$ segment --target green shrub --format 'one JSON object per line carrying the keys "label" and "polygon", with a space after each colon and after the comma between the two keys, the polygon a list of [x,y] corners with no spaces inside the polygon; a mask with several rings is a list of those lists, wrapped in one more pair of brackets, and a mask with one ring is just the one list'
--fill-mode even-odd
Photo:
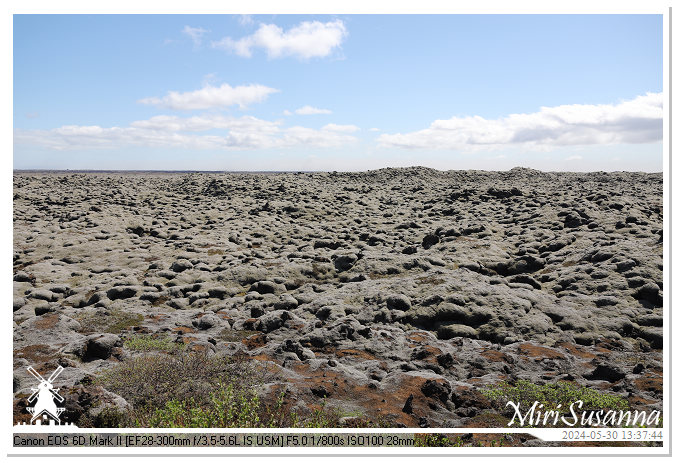
{"label": "green shrub", "polygon": [[207,402],[218,385],[235,383],[245,390],[267,379],[266,372],[238,359],[221,356],[212,356],[202,353],[190,353],[183,350],[176,353],[150,353],[128,359],[104,373],[98,380],[101,385],[125,398],[133,407],[148,407],[155,409],[164,407],[168,401],[175,400],[182,402],[192,397]]}
{"label": "green shrub", "polygon": [[175,427],[217,428],[236,427],[248,428],[261,426],[260,403],[258,396],[250,390],[235,389],[233,384],[224,385],[220,384],[215,392],[210,395],[210,400],[208,404],[202,404],[193,397],[185,400],[170,400],[163,408],[159,408],[152,412],[147,423],[139,423],[140,426],[160,427],[164,428]]}
{"label": "green shrub", "polygon": [[264,405],[258,395],[252,390],[239,389],[232,384],[220,385],[210,397],[208,404],[202,404],[194,397],[182,401],[174,399],[166,403],[164,407],[153,410],[148,414],[135,416],[135,425],[139,427],[186,428],[222,428],[289,427],[303,427],[316,428],[337,427],[338,415],[333,411],[325,408],[325,404],[305,417],[286,411],[283,393],[273,405]]}
{"label": "green shrub", "polygon": [[568,413],[571,404],[580,401],[584,402],[581,410],[628,410],[630,406],[627,400],[618,396],[601,392],[597,390],[567,382],[558,382],[554,384],[538,385],[525,380],[518,380],[513,385],[504,381],[495,388],[481,390],[481,393],[502,408],[510,401],[521,405],[521,410],[528,410],[535,401],[543,405],[545,409]]}
{"label": "green shrub", "polygon": [[203,428],[250,427],[337,427],[339,416],[337,411],[327,408],[324,402],[317,410],[303,414],[291,411],[283,389],[273,401],[265,402],[256,392],[256,387],[276,379],[273,375],[243,359],[179,351],[172,355],[165,353],[150,353],[126,360],[103,374],[96,382],[126,399],[133,408],[121,416],[111,417],[120,427],[199,427]]}

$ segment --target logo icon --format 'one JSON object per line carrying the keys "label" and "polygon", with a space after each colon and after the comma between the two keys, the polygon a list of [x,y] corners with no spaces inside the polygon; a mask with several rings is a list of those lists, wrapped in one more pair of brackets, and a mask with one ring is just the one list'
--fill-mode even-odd
{"label": "logo icon", "polygon": [[65,410],[65,408],[57,406],[55,400],[60,403],[64,403],[64,398],[58,394],[58,389],[54,388],[53,383],[63,370],[63,366],[59,366],[46,381],[31,365],[27,369],[39,382],[38,388],[30,388],[33,392],[31,396],[27,399],[30,404],[37,398],[35,405],[27,408],[28,412],[32,414],[31,425],[42,418],[45,421],[49,420],[51,424],[61,425],[61,421],[59,417]]}

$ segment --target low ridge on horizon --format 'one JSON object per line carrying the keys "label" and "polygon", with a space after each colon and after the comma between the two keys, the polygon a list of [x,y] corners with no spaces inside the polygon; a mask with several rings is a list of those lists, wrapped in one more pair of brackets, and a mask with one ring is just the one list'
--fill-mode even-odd
{"label": "low ridge on horizon", "polygon": [[13,169],[13,172],[51,172],[60,173],[64,172],[73,173],[105,173],[109,172],[132,173],[232,173],[240,174],[249,173],[283,174],[288,173],[322,173],[363,174],[394,171],[414,171],[444,173],[459,172],[515,173],[519,172],[554,173],[592,174],[601,173],[627,173],[660,174],[664,171],[638,171],[616,170],[604,171],[600,170],[586,171],[574,171],[560,170],[552,171],[520,166],[516,166],[506,170],[460,169],[440,169],[417,165],[412,166],[389,166],[380,168],[354,171],[330,170],[203,170],[181,169],[172,170],[152,169],[44,169],[40,168],[24,169]]}

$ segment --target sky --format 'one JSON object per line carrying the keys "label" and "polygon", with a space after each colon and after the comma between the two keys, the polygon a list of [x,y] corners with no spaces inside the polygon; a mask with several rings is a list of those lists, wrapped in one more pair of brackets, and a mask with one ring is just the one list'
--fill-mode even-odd
{"label": "sky", "polygon": [[662,15],[596,15],[13,15],[13,77],[14,169],[102,169],[306,171],[323,170],[352,171],[401,166],[426,166],[438,169],[504,170],[519,166],[551,171],[662,171],[663,64]]}

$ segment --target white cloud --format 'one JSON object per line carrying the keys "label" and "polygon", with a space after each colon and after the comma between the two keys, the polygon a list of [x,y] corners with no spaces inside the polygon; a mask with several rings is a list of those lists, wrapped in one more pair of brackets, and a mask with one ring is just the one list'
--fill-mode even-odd
{"label": "white cloud", "polygon": [[372,132],[377,132],[381,130],[378,128],[372,127],[374,128],[367,129]]}
{"label": "white cloud", "polygon": [[148,97],[137,101],[140,103],[158,106],[176,110],[196,110],[214,108],[222,108],[237,105],[242,108],[251,103],[255,103],[263,101],[272,93],[278,92],[279,90],[268,87],[258,84],[254,84],[232,87],[227,84],[223,84],[217,88],[207,83],[202,89],[182,93],[174,91],[170,91],[167,95],[161,98],[157,97]]}
{"label": "white cloud", "polygon": [[269,58],[279,58],[289,56],[294,56],[304,59],[327,56],[336,48],[340,46],[347,33],[344,23],[340,20],[323,23],[316,21],[306,21],[286,31],[274,24],[260,24],[259,28],[251,35],[235,40],[230,37],[226,37],[218,41],[211,43],[213,47],[223,49],[244,57],[251,57],[254,49],[259,48],[265,50]]}
{"label": "white cloud", "polygon": [[304,106],[299,108],[294,111],[296,114],[301,115],[306,115],[327,114],[331,114],[332,112],[331,110],[325,109],[321,109],[317,108],[307,105]]}
{"label": "white cloud", "polygon": [[203,36],[210,31],[199,27],[191,27],[187,25],[183,28],[182,33],[191,38],[195,46],[201,45]]}
{"label": "white cloud", "polygon": [[[117,148],[123,146],[170,147],[195,149],[249,150],[253,149],[284,148],[299,146],[334,147],[356,142],[356,138],[333,127],[318,130],[298,126],[287,128],[281,127],[282,121],[267,121],[250,116],[232,117],[221,115],[209,114],[185,118],[168,115],[159,115],[146,120],[135,121],[127,127],[65,126],[50,130],[14,130],[14,143],[39,146],[59,151],[100,148]],[[210,130],[210,134],[199,134]]]}
{"label": "white cloud", "polygon": [[523,114],[514,114],[491,121],[480,116],[456,117],[446,120],[436,120],[426,129],[404,134],[382,134],[378,139],[381,146],[417,149],[444,149],[470,151],[499,149],[512,145],[529,149],[544,150],[559,146],[594,145],[649,143],[662,140],[663,93],[648,93],[632,100],[624,101],[617,104],[585,105],[578,104],[553,107],[542,107],[537,113]]}
{"label": "white cloud", "polygon": [[293,113],[288,110],[284,110],[283,113],[286,116],[291,116]]}
{"label": "white cloud", "polygon": [[134,121],[129,125],[133,128],[145,129],[168,132],[197,132],[206,131],[214,129],[224,129],[246,131],[259,131],[265,133],[273,133],[278,131],[279,123],[263,120],[250,116],[245,116],[238,118],[219,115],[212,115],[194,116],[186,118],[176,116],[160,115],[146,120]]}
{"label": "white cloud", "polygon": [[360,130],[358,126],[352,125],[340,125],[331,123],[322,127],[322,130],[337,132],[351,133]]}
{"label": "white cloud", "polygon": [[568,157],[564,160],[568,161],[572,161],[581,160],[584,158],[582,156],[578,155],[573,155]]}

